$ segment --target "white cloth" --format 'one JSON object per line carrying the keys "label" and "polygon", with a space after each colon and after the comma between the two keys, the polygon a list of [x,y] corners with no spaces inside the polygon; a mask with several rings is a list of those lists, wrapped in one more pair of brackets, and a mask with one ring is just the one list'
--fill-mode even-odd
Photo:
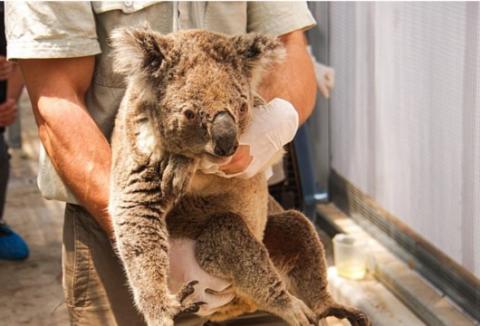
{"label": "white cloth", "polygon": [[[170,268],[169,272],[168,285],[171,292],[175,293],[179,291],[183,285],[195,280],[199,282],[195,287],[195,291],[188,299],[189,302],[205,302],[196,314],[202,316],[207,316],[212,314],[220,307],[228,303],[234,298],[234,294],[228,291],[229,286],[231,285],[228,281],[215,278],[204,271],[197,262],[194,255],[195,241],[188,239],[170,239],[170,247],[169,254]],[[219,292],[223,292],[220,294],[208,294],[207,288]]]}
{"label": "white cloth", "polygon": [[275,154],[282,150],[283,146],[292,141],[297,131],[299,124],[299,117],[297,112],[291,103],[281,98],[275,98],[266,105],[254,108],[252,115],[252,121],[245,133],[240,136],[239,143],[242,145],[250,145],[250,155],[254,158],[246,170],[235,174],[227,174],[220,170],[218,165],[205,162],[201,162],[200,169],[205,173],[215,174],[227,178],[237,177],[244,178],[249,178],[263,170],[267,170],[267,178],[273,175],[269,166]]}

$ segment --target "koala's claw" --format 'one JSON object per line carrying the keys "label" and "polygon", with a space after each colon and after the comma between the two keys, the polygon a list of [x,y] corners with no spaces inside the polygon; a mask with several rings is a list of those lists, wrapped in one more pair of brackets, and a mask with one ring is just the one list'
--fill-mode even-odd
{"label": "koala's claw", "polygon": [[199,302],[189,303],[187,299],[195,292],[195,287],[199,282],[196,280],[193,281],[191,281],[185,285],[183,287],[178,293],[176,296],[181,305],[181,307],[176,315],[186,313],[195,313],[199,311],[201,306],[207,303],[203,302]]}
{"label": "koala's claw", "polygon": [[195,165],[192,159],[187,158],[179,155],[170,155],[160,166],[162,176],[161,187],[162,195],[166,198],[171,198],[176,199],[184,193],[187,189],[194,172]]}
{"label": "koala's claw", "polygon": [[195,313],[199,311],[202,305],[206,304],[206,302],[202,302],[202,301],[200,302],[196,302],[190,305],[182,310],[181,313]]}
{"label": "koala's claw", "polygon": [[193,281],[192,281],[183,286],[183,287],[179,292],[177,295],[177,298],[179,302],[183,304],[186,299],[195,292],[195,288],[194,288],[199,282],[195,280]]}
{"label": "koala's claw", "polygon": [[228,295],[234,293],[233,286],[234,285],[230,284],[224,289],[220,291],[217,291],[213,289],[207,288],[205,289],[205,293],[216,296],[221,296]]}

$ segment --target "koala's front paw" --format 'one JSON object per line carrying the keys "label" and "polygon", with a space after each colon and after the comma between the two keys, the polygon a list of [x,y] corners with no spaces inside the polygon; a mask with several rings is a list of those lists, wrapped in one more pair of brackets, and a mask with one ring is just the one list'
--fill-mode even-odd
{"label": "koala's front paw", "polygon": [[162,174],[161,187],[163,198],[175,199],[184,194],[187,190],[195,170],[195,164],[194,160],[180,155],[171,154],[167,159],[166,157],[167,162],[164,166]]}
{"label": "koala's front paw", "polygon": [[167,307],[163,307],[167,309],[156,309],[155,313],[144,313],[145,320],[148,326],[174,326],[174,319],[177,310],[179,306],[178,302],[174,301]]}
{"label": "koala's front paw", "polygon": [[176,295],[168,294],[160,295],[161,291],[152,292],[148,294],[140,295],[138,302],[138,307],[144,316],[148,326],[174,326],[174,318],[179,314],[185,312],[190,313],[194,313],[198,311],[203,302],[197,302],[191,303],[188,299],[194,292],[194,286],[199,282],[193,281],[185,285]]}
{"label": "koala's front paw", "polygon": [[178,292],[177,297],[177,298],[181,305],[181,307],[178,313],[178,314],[183,313],[195,313],[199,311],[201,306],[205,304],[205,302],[194,302],[192,303],[189,299],[190,296],[195,292],[195,288],[193,287],[199,282],[197,281],[192,281],[187,284]]}
{"label": "koala's front paw", "polygon": [[146,324],[149,326],[172,326],[174,325],[174,321],[172,317],[173,316],[161,316],[159,317],[151,319],[146,317],[145,316]]}
{"label": "koala's front paw", "polygon": [[182,306],[176,296],[169,293],[167,293],[160,291],[152,291],[148,293],[139,294],[138,300],[136,300],[139,310],[143,313],[146,322],[148,326],[173,326],[174,324],[173,319],[181,309]]}
{"label": "koala's front paw", "polygon": [[195,291],[195,285],[199,284],[197,283],[199,282],[195,280],[193,281],[192,281],[183,286],[177,294],[177,298],[180,303],[183,304],[185,303],[189,296],[190,297]]}

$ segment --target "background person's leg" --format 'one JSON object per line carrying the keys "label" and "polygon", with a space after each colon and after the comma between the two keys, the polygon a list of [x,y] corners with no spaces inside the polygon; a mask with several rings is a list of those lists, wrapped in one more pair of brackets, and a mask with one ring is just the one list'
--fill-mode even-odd
{"label": "background person's leg", "polygon": [[3,216],[5,205],[7,188],[10,169],[10,162],[9,164],[10,157],[8,151],[8,147],[5,142],[3,133],[0,133],[0,259],[11,260],[21,260],[27,258],[29,254],[28,248],[24,240],[7,226],[3,220]]}

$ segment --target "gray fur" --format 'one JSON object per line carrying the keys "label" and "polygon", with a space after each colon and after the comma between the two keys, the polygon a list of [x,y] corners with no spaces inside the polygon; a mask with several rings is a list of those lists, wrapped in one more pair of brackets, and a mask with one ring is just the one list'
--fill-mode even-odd
{"label": "gray fur", "polygon": [[259,100],[255,88],[264,70],[281,59],[284,51],[279,41],[270,37],[259,35],[228,36],[204,31],[185,31],[162,36],[145,28],[117,30],[112,37],[117,71],[126,75],[127,89],[116,120],[112,141],[113,157],[110,210],[113,220],[118,253],[123,261],[136,304],[149,325],[172,325],[174,316],[183,310],[196,310],[180,302],[191,292],[191,283],[179,295],[168,293],[167,283],[168,259],[168,237],[196,239],[196,257],[203,269],[215,276],[231,281],[236,294],[234,301],[212,316],[211,320],[222,320],[261,308],[277,315],[292,325],[316,325],[319,319],[329,315],[348,318],[354,325],[367,325],[368,321],[362,313],[336,304],[326,290],[326,267],[323,248],[312,225],[301,213],[294,211],[279,212],[268,217],[268,192],[266,179],[263,171],[247,181],[239,178],[227,179],[201,173],[197,168],[200,160],[220,161],[212,152],[212,124],[218,112],[229,112],[241,134],[248,125],[253,107]]}

